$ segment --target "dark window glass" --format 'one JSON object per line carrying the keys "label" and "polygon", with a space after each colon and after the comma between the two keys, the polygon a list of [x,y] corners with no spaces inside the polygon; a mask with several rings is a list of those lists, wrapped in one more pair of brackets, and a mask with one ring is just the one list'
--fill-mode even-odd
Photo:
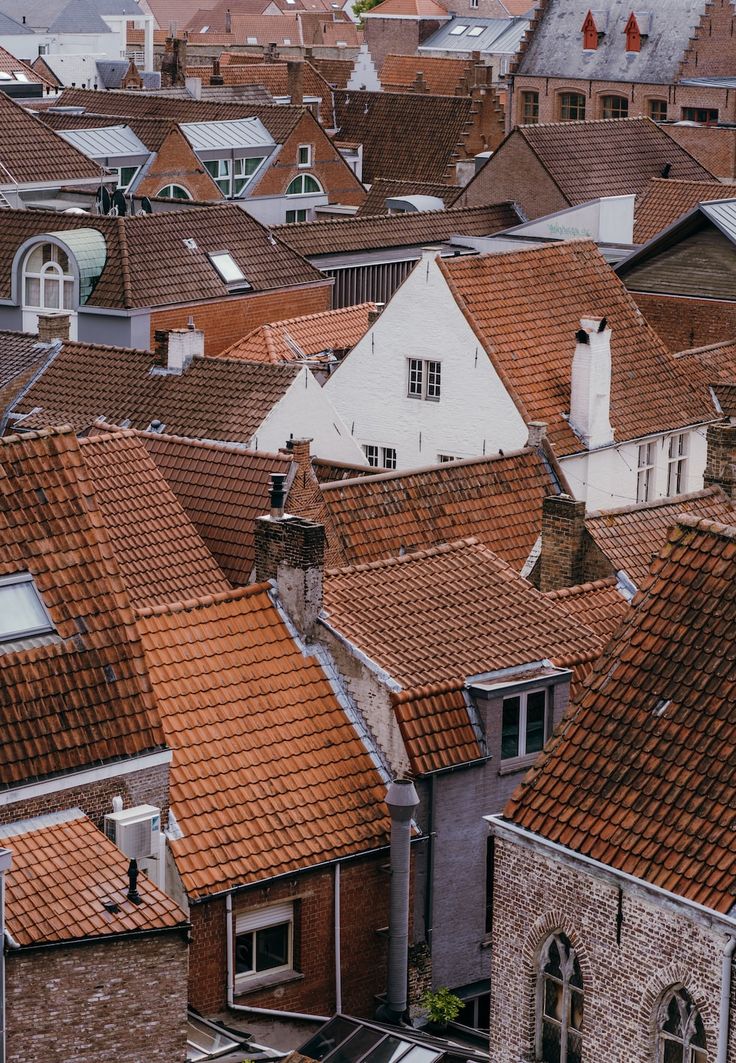
{"label": "dark window glass", "polygon": [[697,122],[701,124],[717,124],[719,114],[718,109],[682,107],[682,120]]}
{"label": "dark window glass", "polygon": [[628,101],[627,97],[610,95],[611,96],[603,96],[601,101],[602,111],[602,118],[609,119],[623,118],[628,116]]}
{"label": "dark window glass", "polygon": [[541,751],[544,745],[546,714],[546,690],[530,692],[527,697],[526,733],[525,751],[527,754]]}
{"label": "dark window glass", "polygon": [[666,121],[667,117],[667,102],[663,100],[649,100],[649,117],[656,121]]}
{"label": "dark window glass", "polygon": [[495,840],[493,836],[487,837],[486,856],[486,875],[485,888],[486,906],[485,929],[486,933],[490,933],[492,929],[493,909],[493,890],[495,847]]}
{"label": "dark window glass", "polygon": [[584,95],[576,93],[563,93],[560,97],[560,119],[563,121],[570,121],[585,120],[586,103]]}
{"label": "dark window glass", "polygon": [[259,930],[256,933],[256,962],[258,971],[268,970],[276,967],[285,966],[288,962],[288,940],[290,923],[280,925]]}
{"label": "dark window glass", "polygon": [[541,1013],[538,1017],[537,1038],[538,1057],[545,1063],[581,1063],[582,1049],[583,1005],[582,980],[577,958],[569,942],[563,935],[557,934],[550,938],[542,952],[541,983]]}
{"label": "dark window glass", "polygon": [[243,974],[252,973],[254,969],[253,964],[253,932],[248,933],[237,936],[235,948],[235,966],[236,974]]}
{"label": "dark window glass", "polygon": [[502,721],[501,760],[519,756],[519,731],[520,697],[505,698],[503,702]]}
{"label": "dark window glass", "polygon": [[522,124],[534,124],[538,123],[539,117],[539,95],[537,92],[527,91],[521,93],[522,113]]}

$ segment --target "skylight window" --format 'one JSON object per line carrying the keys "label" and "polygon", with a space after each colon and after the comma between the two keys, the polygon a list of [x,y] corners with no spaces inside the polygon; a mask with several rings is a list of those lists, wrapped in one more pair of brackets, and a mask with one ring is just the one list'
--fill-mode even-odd
{"label": "skylight window", "polygon": [[450,35],[460,35],[464,33],[468,28],[468,26],[463,24],[458,24],[450,30]]}
{"label": "skylight window", "polygon": [[12,79],[11,75],[7,72],[2,70],[0,70],[0,80],[12,80]]}
{"label": "skylight window", "polygon": [[480,26],[475,26],[469,29],[468,36],[471,37],[476,37],[481,35],[484,31],[484,27]]}
{"label": "skylight window", "polygon": [[28,82],[28,78],[26,74],[22,71],[14,70],[13,74],[16,80],[23,82]]}
{"label": "skylight window", "polygon": [[250,287],[243,273],[228,251],[223,251],[209,254],[210,260],[224,282],[229,286]]}
{"label": "skylight window", "polygon": [[53,632],[54,628],[41,600],[30,573],[19,573],[8,576],[0,577],[0,642],[15,641],[34,636]]}

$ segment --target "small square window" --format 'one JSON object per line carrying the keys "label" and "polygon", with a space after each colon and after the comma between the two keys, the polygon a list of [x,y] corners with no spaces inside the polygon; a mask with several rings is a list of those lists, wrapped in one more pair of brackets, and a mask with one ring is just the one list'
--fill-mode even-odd
{"label": "small square window", "polygon": [[468,32],[468,37],[477,37],[481,35],[484,31],[485,27],[481,26],[476,26],[471,28]]}
{"label": "small square window", "polygon": [[397,453],[395,448],[389,447],[381,447],[381,460],[383,468],[394,470],[397,468]]}
{"label": "small square window", "polygon": [[312,150],[311,145],[300,145],[298,149],[298,167],[309,167],[312,163]]}
{"label": "small square window", "polygon": [[408,397],[435,401],[439,401],[441,389],[441,363],[436,361],[417,359],[408,359],[408,374],[407,393]]}
{"label": "small square window", "polygon": [[251,982],[272,978],[274,974],[285,973],[293,969],[293,905],[287,904],[264,910],[240,915],[236,920],[234,950],[235,970],[235,987],[242,987]]}
{"label": "small square window", "polygon": [[458,24],[451,29],[450,32],[451,35],[460,35],[464,33],[468,28],[468,26],[463,24]]}
{"label": "small square window", "polygon": [[653,120],[658,122],[667,120],[667,101],[663,100],[653,99],[649,101],[649,117]]}
{"label": "small square window", "polygon": [[307,209],[298,209],[296,210],[287,210],[285,216],[285,224],[291,224],[306,222],[308,219],[308,213]]}

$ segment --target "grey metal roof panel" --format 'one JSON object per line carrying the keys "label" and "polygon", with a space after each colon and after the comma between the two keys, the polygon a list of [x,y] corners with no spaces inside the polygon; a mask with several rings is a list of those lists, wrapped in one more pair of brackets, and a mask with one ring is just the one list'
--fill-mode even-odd
{"label": "grey metal roof panel", "polygon": [[686,78],[681,80],[679,84],[697,87],[711,87],[731,89],[736,88],[736,76],[713,76],[709,77],[702,77]]}
{"label": "grey metal roof panel", "polygon": [[718,200],[699,204],[700,211],[714,223],[732,242],[736,245],[736,198]]}
{"label": "grey metal roof panel", "polygon": [[521,18],[500,19],[454,16],[451,20],[443,25],[422,43],[418,50],[420,54],[433,50],[466,52],[471,51],[490,52],[500,54],[515,54],[518,49],[521,38],[529,26],[529,20]]}
{"label": "grey metal roof panel", "polygon": [[91,34],[112,33],[111,29],[104,21],[100,15],[93,0],[70,0],[48,27],[48,32],[58,34],[70,33]]}
{"label": "grey metal roof panel", "polygon": [[146,13],[135,0],[94,0],[98,11],[102,15],[129,15],[132,17],[141,17]]}
{"label": "grey metal roof panel", "polygon": [[99,161],[120,157],[141,156],[146,160],[150,153],[142,142],[128,126],[123,125],[104,127],[82,128],[56,131],[69,143],[89,157]]}
{"label": "grey metal roof panel", "polygon": [[192,123],[183,123],[180,127],[195,152],[252,148],[262,148],[272,150],[277,145],[261,121],[255,117],[235,120]]}
{"label": "grey metal roof panel", "polygon": [[584,51],[581,27],[591,5],[591,0],[549,0],[536,31],[521,61],[518,73],[522,75],[565,77],[569,78],[658,83],[668,83],[676,80],[680,62],[705,8],[705,0],[647,0],[645,8],[650,18],[649,35],[643,39],[640,52],[626,52],[624,30],[632,9],[632,0],[608,0],[606,7],[607,16],[605,30],[597,49]]}

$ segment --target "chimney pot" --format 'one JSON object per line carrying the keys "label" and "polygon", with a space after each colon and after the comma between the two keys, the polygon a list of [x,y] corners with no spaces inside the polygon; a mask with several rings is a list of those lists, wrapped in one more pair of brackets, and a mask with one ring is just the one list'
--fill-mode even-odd
{"label": "chimney pot", "polygon": [[38,341],[44,343],[50,343],[56,340],[68,341],[70,332],[70,316],[67,314],[38,314]]}
{"label": "chimney pot", "polygon": [[272,520],[279,520],[283,518],[284,514],[285,484],[286,478],[286,474],[280,473],[272,473],[270,479],[270,515]]}
{"label": "chimney pot", "polygon": [[527,426],[528,432],[528,437],[527,446],[534,448],[539,447],[547,434],[548,424],[544,421],[539,420],[530,422]]}

